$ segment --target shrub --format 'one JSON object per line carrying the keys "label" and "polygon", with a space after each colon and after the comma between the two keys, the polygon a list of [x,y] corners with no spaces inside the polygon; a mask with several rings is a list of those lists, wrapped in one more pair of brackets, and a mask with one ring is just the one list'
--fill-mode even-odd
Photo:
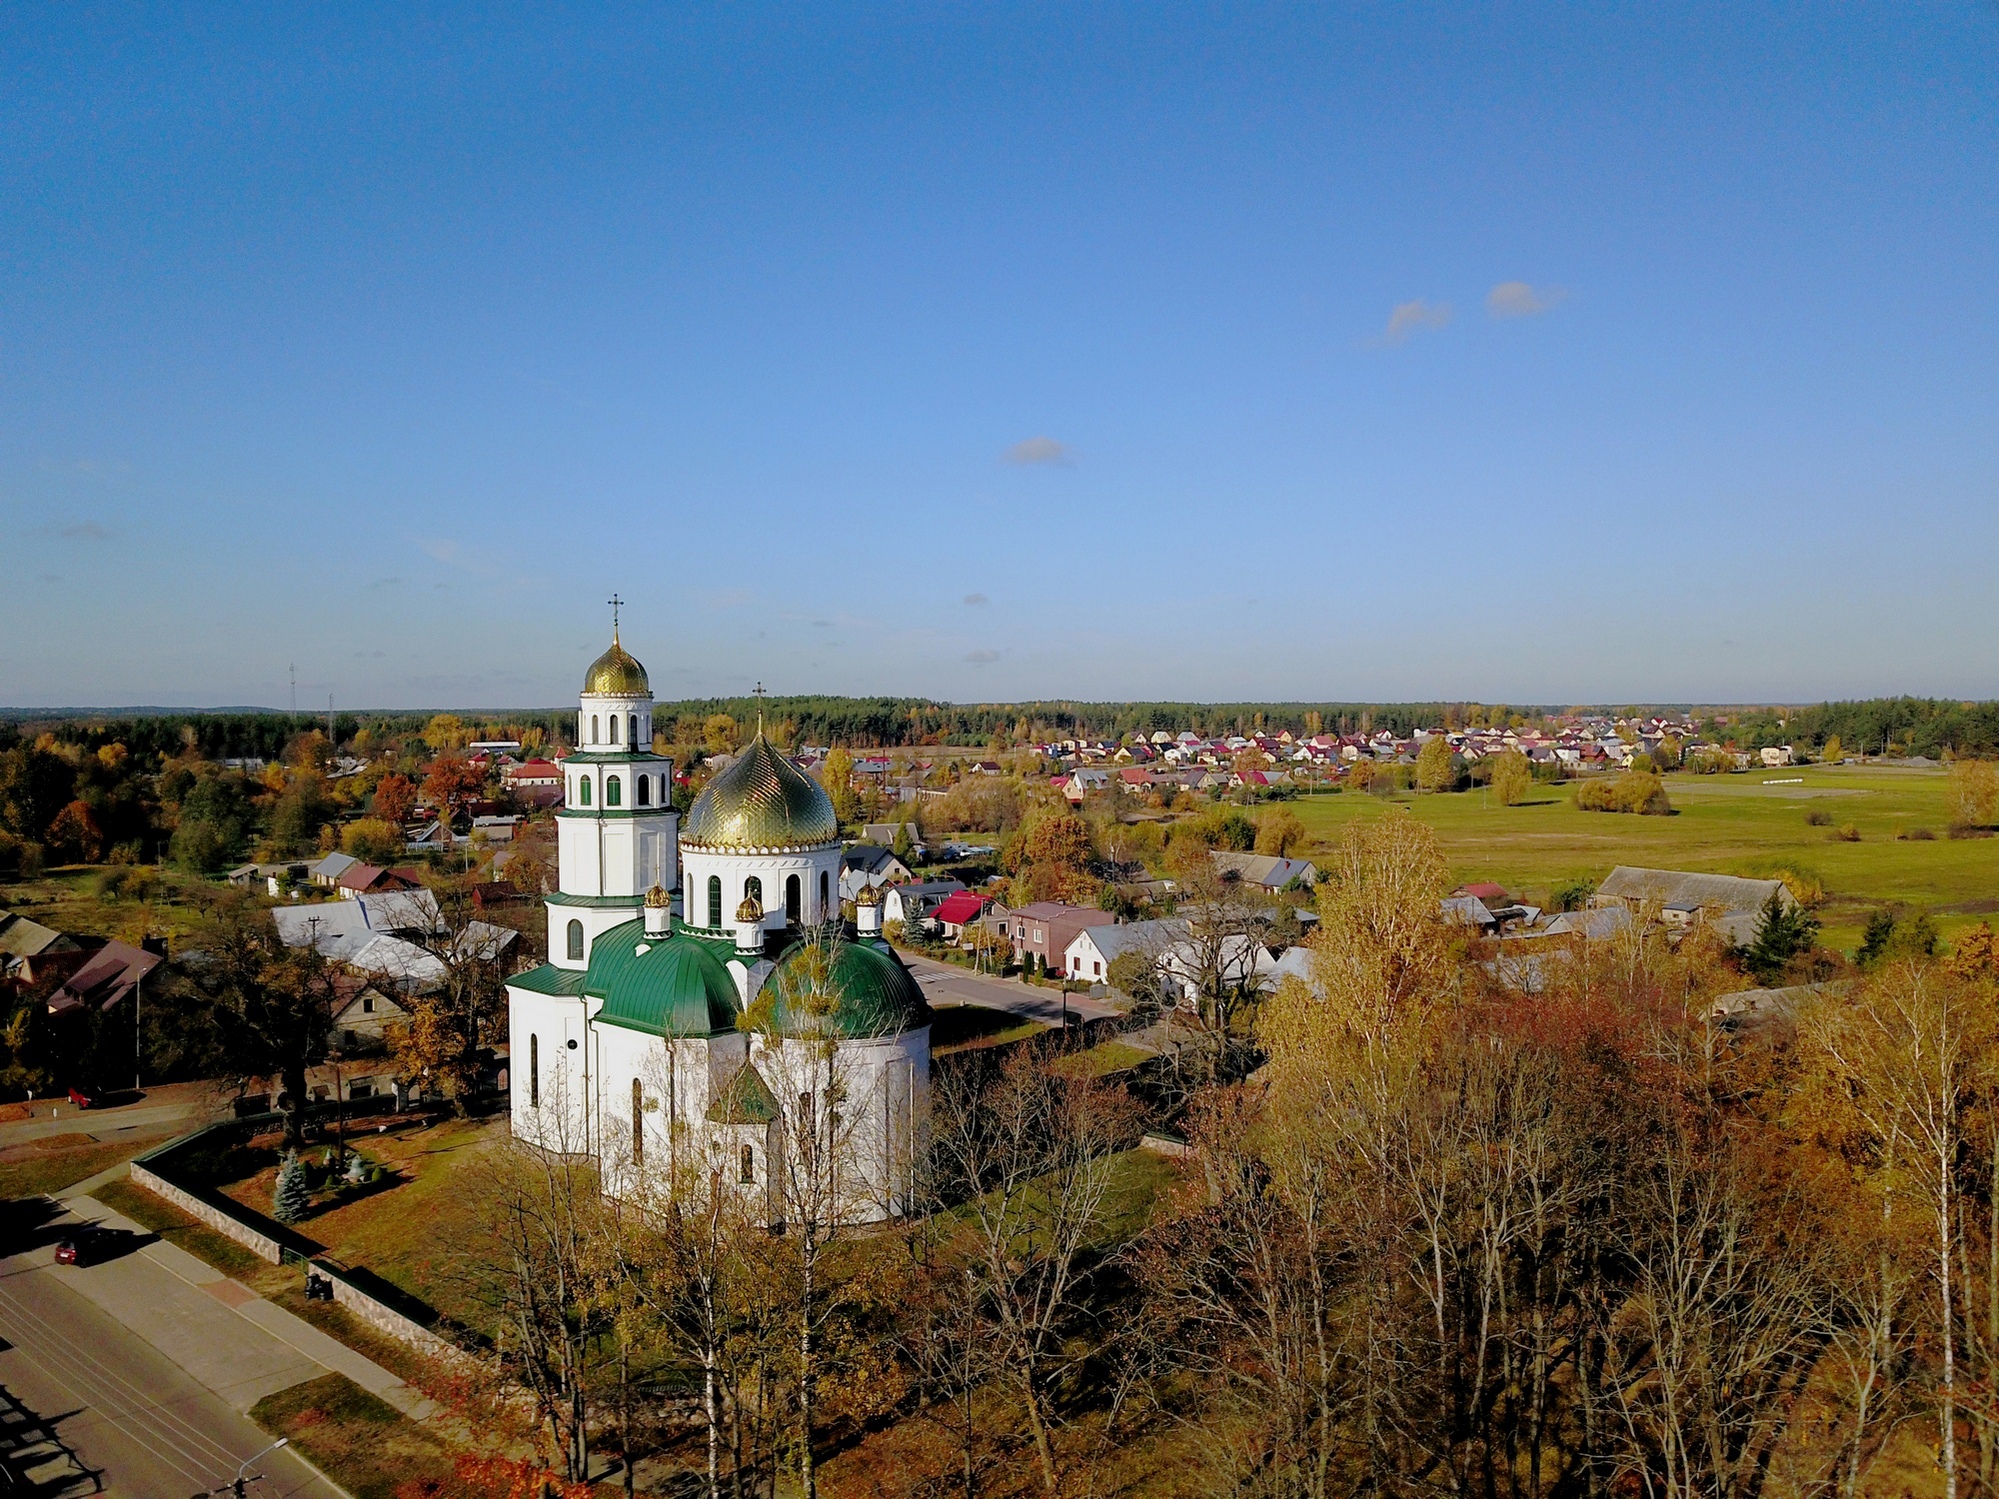
{"label": "shrub", "polygon": [[306,1168],[295,1153],[287,1154],[277,1176],[273,1197],[273,1216],[280,1222],[289,1224],[300,1221],[310,1208],[310,1186]]}
{"label": "shrub", "polygon": [[1834,840],[1852,843],[1861,841],[1861,835],[1859,829],[1854,824],[1845,824],[1840,827],[1831,835]]}
{"label": "shrub", "polygon": [[1579,785],[1575,794],[1575,805],[1582,810],[1654,815],[1668,815],[1672,809],[1661,779],[1655,772],[1631,771],[1613,778],[1588,781]]}
{"label": "shrub", "polygon": [[1922,827],[1918,827],[1903,831],[1897,835],[1901,841],[1933,841],[1935,836],[1932,830]]}
{"label": "shrub", "polygon": [[1597,880],[1583,876],[1555,888],[1550,894],[1550,903],[1553,909],[1559,912],[1581,911],[1587,907],[1597,888]]}
{"label": "shrub", "polygon": [[1828,826],[1832,825],[1832,817],[1830,813],[1822,809],[1812,809],[1807,812],[1805,818],[1807,825],[1815,827]]}

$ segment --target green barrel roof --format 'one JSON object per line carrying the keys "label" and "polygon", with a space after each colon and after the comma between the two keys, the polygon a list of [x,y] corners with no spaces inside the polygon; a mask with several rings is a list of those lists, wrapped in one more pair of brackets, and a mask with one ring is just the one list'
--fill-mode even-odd
{"label": "green barrel roof", "polygon": [[919,985],[892,951],[883,944],[835,940],[829,946],[816,941],[799,942],[780,957],[755,1002],[779,1035],[803,1038],[831,1035],[848,1040],[889,1036],[929,1026],[932,1015]]}
{"label": "green barrel roof", "polygon": [[679,934],[647,939],[640,919],[607,930],[594,941],[583,992],[604,1001],[598,1021],[665,1037],[702,1037],[734,1031],[738,1012],[736,987],[727,969],[709,945]]}

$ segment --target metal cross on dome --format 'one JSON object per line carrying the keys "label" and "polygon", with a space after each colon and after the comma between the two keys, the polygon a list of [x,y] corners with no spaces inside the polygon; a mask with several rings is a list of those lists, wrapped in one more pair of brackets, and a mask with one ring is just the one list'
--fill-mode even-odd
{"label": "metal cross on dome", "polygon": [[753,696],[757,699],[758,731],[762,735],[764,725],[763,703],[767,692],[760,680],[753,688]]}
{"label": "metal cross on dome", "polygon": [[624,600],[615,592],[607,602],[613,608],[614,618],[614,642],[617,638],[619,629],[619,610]]}

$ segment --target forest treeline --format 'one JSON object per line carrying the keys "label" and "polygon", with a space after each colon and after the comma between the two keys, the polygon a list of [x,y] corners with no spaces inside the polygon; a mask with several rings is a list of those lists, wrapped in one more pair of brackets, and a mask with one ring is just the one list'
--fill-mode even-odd
{"label": "forest treeline", "polygon": [[[916,698],[722,697],[659,702],[655,721],[700,725],[721,715],[746,726],[761,715],[794,743],[905,747],[933,744],[973,747],[1075,737],[1115,739],[1135,733],[1376,732],[1408,735],[1420,727],[1458,727],[1519,721],[1534,723],[1585,710],[1569,707],[1441,702],[1394,703],[1286,702],[1241,703],[1040,701],[1024,703],[954,704]],[[1818,748],[1834,738],[1850,753],[1990,756],[1999,753],[1999,703],[1899,697],[1829,703],[1809,707],[1714,710],[1730,721],[1715,733],[1748,749],[1789,742]],[[191,749],[209,757],[277,758],[298,734],[327,728],[325,714],[242,711],[120,714],[113,712],[38,715],[0,711],[0,747],[45,733],[92,750],[117,741],[144,758],[165,758]],[[378,739],[419,730],[435,716],[430,710],[337,713],[330,741],[344,744],[365,727]],[[571,711],[551,709],[464,714],[467,724],[540,728],[551,743],[567,742],[574,728]],[[1683,711],[1680,704],[1596,709],[1625,715]],[[699,730],[682,737],[698,743]]]}

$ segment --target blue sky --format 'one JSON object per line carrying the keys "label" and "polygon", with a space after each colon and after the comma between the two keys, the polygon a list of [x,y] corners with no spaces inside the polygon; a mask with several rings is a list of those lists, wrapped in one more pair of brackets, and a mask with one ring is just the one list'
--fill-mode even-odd
{"label": "blue sky", "polygon": [[1021,697],[1789,701],[1888,692],[1999,696],[1999,6],[729,6],[641,7],[5,7],[0,25],[0,705],[273,704],[325,705],[543,705],[567,699],[607,633],[610,592],[662,698],[746,689]]}

